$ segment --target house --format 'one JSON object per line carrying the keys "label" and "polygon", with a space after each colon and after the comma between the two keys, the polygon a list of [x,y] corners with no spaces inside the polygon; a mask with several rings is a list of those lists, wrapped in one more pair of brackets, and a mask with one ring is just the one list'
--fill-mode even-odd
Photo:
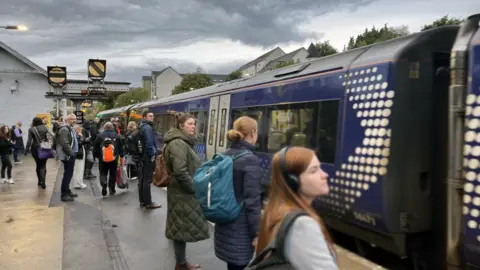
{"label": "house", "polygon": [[142,88],[148,90],[148,92],[151,92],[152,84],[152,77],[150,76],[142,76]]}
{"label": "house", "polygon": [[239,72],[240,70],[242,72],[242,76],[252,76],[258,73],[269,63],[273,60],[277,59],[282,56],[286,54],[280,47],[277,47],[272,50],[251,61],[244,65],[239,68]]}
{"label": "house", "polygon": [[[186,74],[181,74],[179,73],[171,67],[168,67],[160,71],[152,71],[151,80],[151,99],[158,99],[170,96],[172,91],[176,86],[180,84]],[[220,83],[226,81],[229,75],[217,74],[204,74],[211,78],[214,84]]]}
{"label": "house", "polygon": [[316,47],[313,43],[311,43],[308,48],[307,50],[308,52],[307,59],[310,59],[317,58],[321,57],[320,53]]}
{"label": "house", "polygon": [[304,48],[302,47],[298,49],[273,60],[268,63],[260,72],[264,72],[266,71],[275,69],[277,65],[288,62],[298,63],[305,62],[308,55],[308,51]]}
{"label": "house", "polygon": [[45,94],[49,91],[50,87],[47,77],[47,71],[2,42],[0,42],[0,123],[12,126],[19,120],[23,123],[23,133],[24,141],[26,142],[28,133],[27,131],[33,119],[37,114],[46,113],[50,113],[54,106],[54,100],[45,98]]}

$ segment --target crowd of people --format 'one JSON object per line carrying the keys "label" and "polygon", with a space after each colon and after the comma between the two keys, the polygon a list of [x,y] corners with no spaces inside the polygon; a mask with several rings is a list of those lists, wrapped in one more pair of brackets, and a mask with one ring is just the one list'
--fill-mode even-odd
{"label": "crowd of people", "polygon": [[[200,265],[187,262],[186,243],[201,241],[209,238],[209,225],[195,187],[195,174],[202,165],[202,161],[194,150],[196,118],[188,114],[177,115],[177,124],[163,136],[164,148],[158,149],[153,124],[154,114],[145,110],[140,125],[135,122],[128,123],[125,134],[120,134],[118,119],[113,118],[108,122],[101,124],[99,119],[87,121],[82,125],[76,125],[76,116],[71,114],[53,124],[53,129],[49,130],[42,119],[35,117],[28,132],[28,139],[25,149],[23,145],[21,122],[11,128],[4,126],[0,127],[0,155],[2,163],[1,174],[2,182],[13,184],[11,154],[15,163],[20,163],[19,153],[31,154],[35,161],[39,187],[45,188],[47,160],[55,158],[61,161],[64,169],[61,186],[61,201],[72,202],[77,195],[71,189],[82,189],[87,186],[82,180],[97,178],[92,172],[93,162],[98,161],[99,177],[103,196],[115,195],[117,182],[117,168],[126,162],[130,167],[130,178],[138,178],[138,193],[140,208],[155,209],[162,207],[152,200],[151,189],[157,158],[163,154],[165,171],[170,178],[167,190],[167,213],[165,237],[173,241],[176,261],[175,269],[201,269]],[[226,262],[228,270],[241,269],[277,269],[267,267],[283,264],[296,269],[338,269],[335,250],[331,239],[320,216],[312,207],[312,202],[316,197],[328,194],[327,174],[322,170],[315,151],[301,147],[287,147],[274,154],[271,165],[272,171],[268,202],[264,207],[261,187],[263,171],[254,150],[258,135],[258,124],[254,118],[243,116],[234,121],[232,130],[228,131],[227,138],[230,144],[224,155],[238,157],[233,159],[233,189],[235,200],[242,205],[238,216],[228,222],[215,224],[214,241],[215,253],[218,258]],[[281,249],[279,254],[277,239],[281,239]]]}

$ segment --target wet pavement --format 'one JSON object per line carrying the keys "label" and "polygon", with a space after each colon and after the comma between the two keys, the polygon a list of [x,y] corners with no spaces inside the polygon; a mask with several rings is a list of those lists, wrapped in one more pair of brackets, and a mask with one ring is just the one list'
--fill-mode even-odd
{"label": "wet pavement", "polygon": [[47,165],[47,189],[38,188],[33,158],[26,157],[23,164],[14,165],[13,172],[13,178],[16,184],[0,184],[0,269],[16,270],[31,269],[62,269],[62,260],[64,220],[64,208],[48,208],[53,189],[57,169],[55,161],[49,161]]}

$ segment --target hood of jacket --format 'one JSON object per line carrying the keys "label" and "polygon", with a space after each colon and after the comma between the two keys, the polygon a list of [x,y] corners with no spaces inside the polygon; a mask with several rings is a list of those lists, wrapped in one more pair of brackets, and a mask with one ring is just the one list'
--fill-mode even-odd
{"label": "hood of jacket", "polygon": [[104,131],[103,131],[102,135],[106,137],[113,138],[115,138],[117,135],[116,131],[112,130],[106,130]]}
{"label": "hood of jacket", "polygon": [[175,128],[171,128],[164,136],[164,143],[168,143],[173,140],[176,139],[181,139],[193,147],[195,144],[195,140],[193,137],[189,136],[182,130]]}

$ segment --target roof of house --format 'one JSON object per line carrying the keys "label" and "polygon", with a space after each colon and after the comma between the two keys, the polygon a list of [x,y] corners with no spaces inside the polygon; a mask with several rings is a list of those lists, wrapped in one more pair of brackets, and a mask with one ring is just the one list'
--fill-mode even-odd
{"label": "roof of house", "polygon": [[29,59],[18,52],[4,43],[0,41],[0,48],[1,48],[15,57],[39,73],[45,76],[47,76],[47,71],[30,60]]}
{"label": "roof of house", "polygon": [[279,63],[281,62],[285,62],[293,60],[294,56],[299,52],[303,50],[306,51],[308,51],[303,47],[300,48],[282,56],[271,61],[263,68],[259,71],[261,72],[272,69]]}
{"label": "roof of house", "polygon": [[283,52],[283,50],[279,47],[277,47],[269,51],[255,59],[240,67],[239,70],[242,70],[246,68],[256,64],[260,62],[266,58],[276,50],[279,49]]}
{"label": "roof of house", "polygon": [[308,48],[308,54],[306,58],[317,58],[321,57],[320,53],[317,49],[315,45],[312,43],[311,43]]}
{"label": "roof of house", "polygon": [[142,80],[151,80],[152,78],[152,76],[142,76]]}
{"label": "roof of house", "polygon": [[151,75],[152,80],[153,78],[158,76],[167,70],[170,69],[174,70],[178,75],[178,72],[170,66],[168,66],[163,69],[159,71],[152,71],[152,77]]}

